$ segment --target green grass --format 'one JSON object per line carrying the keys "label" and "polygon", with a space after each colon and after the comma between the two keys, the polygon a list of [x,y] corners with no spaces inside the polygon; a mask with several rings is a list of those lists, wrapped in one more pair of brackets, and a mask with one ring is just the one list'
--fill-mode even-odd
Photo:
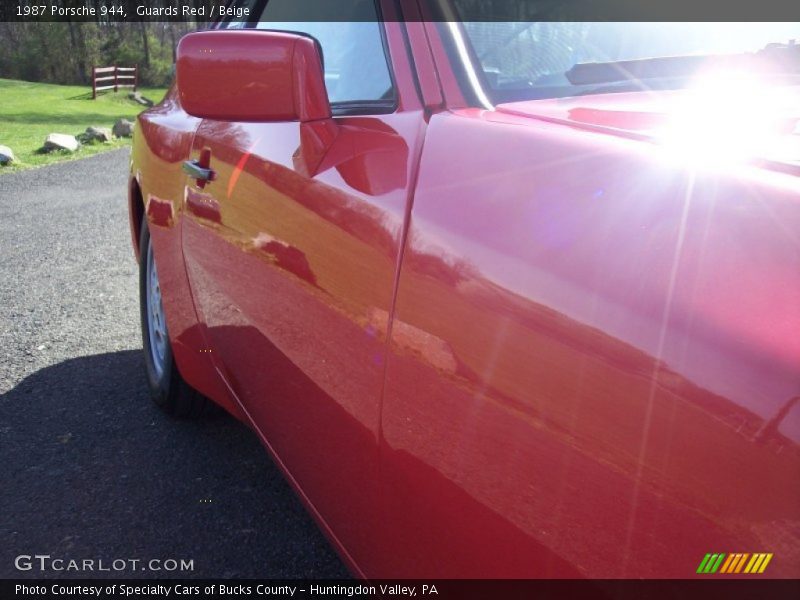
{"label": "green grass", "polygon": [[[10,147],[15,155],[15,162],[10,165],[0,166],[0,174],[67,160],[81,158],[130,144],[130,138],[116,139],[108,143],[97,143],[82,145],[75,153],[63,152],[41,153],[41,148],[47,135],[51,133],[62,133],[77,136],[90,126],[112,127],[115,121],[120,118],[133,119],[144,107],[128,99],[129,88],[122,89],[116,93],[112,91],[101,92],[96,100],[91,100],[91,90],[89,86],[66,86],[0,79],[0,144]],[[140,93],[158,103],[165,94],[166,89],[142,88]]]}

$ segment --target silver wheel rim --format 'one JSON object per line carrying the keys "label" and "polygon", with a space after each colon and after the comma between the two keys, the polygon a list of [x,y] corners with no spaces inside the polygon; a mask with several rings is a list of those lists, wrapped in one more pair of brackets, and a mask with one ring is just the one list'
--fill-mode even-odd
{"label": "silver wheel rim", "polygon": [[164,315],[159,281],[151,243],[148,244],[146,272],[146,308],[149,339],[149,350],[157,376],[160,380],[165,368],[167,345],[167,333]]}

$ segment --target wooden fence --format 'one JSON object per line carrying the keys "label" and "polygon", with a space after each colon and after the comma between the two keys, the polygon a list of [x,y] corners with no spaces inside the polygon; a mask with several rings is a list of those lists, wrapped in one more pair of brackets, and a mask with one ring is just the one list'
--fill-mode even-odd
{"label": "wooden fence", "polygon": [[108,67],[92,67],[92,98],[96,99],[98,91],[112,89],[116,92],[121,87],[132,87],[135,92],[138,81],[138,66],[130,67],[119,67],[115,65]]}

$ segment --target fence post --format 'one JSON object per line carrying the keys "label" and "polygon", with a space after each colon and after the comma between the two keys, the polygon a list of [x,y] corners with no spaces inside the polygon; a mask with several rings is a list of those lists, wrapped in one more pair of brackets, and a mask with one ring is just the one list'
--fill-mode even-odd
{"label": "fence post", "polygon": [[138,79],[138,64],[134,64],[134,81],[133,90],[135,93],[137,89]]}
{"label": "fence post", "polygon": [[96,66],[92,65],[92,100],[96,99],[97,92],[96,87]]}
{"label": "fence post", "polygon": [[117,76],[118,72],[117,70],[118,68],[116,64],[113,66],[114,70],[114,92],[116,93],[118,90],[118,83]]}

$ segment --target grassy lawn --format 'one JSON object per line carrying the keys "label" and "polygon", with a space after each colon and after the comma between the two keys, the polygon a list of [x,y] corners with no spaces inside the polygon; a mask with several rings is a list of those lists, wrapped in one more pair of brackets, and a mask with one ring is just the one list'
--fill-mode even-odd
{"label": "grassy lawn", "polygon": [[[98,100],[92,100],[90,86],[66,86],[0,79],[0,144],[10,147],[15,155],[16,161],[10,165],[0,167],[0,174],[62,161],[85,157],[130,144],[130,138],[116,139],[109,143],[97,143],[81,146],[75,153],[61,152],[43,153],[39,152],[47,135],[51,133],[61,133],[77,136],[90,126],[101,126],[111,128],[118,118],[133,119],[144,107],[128,99],[129,88],[122,89],[118,92],[109,91],[98,94]],[[141,94],[157,103],[162,99],[166,89],[141,88]]]}

